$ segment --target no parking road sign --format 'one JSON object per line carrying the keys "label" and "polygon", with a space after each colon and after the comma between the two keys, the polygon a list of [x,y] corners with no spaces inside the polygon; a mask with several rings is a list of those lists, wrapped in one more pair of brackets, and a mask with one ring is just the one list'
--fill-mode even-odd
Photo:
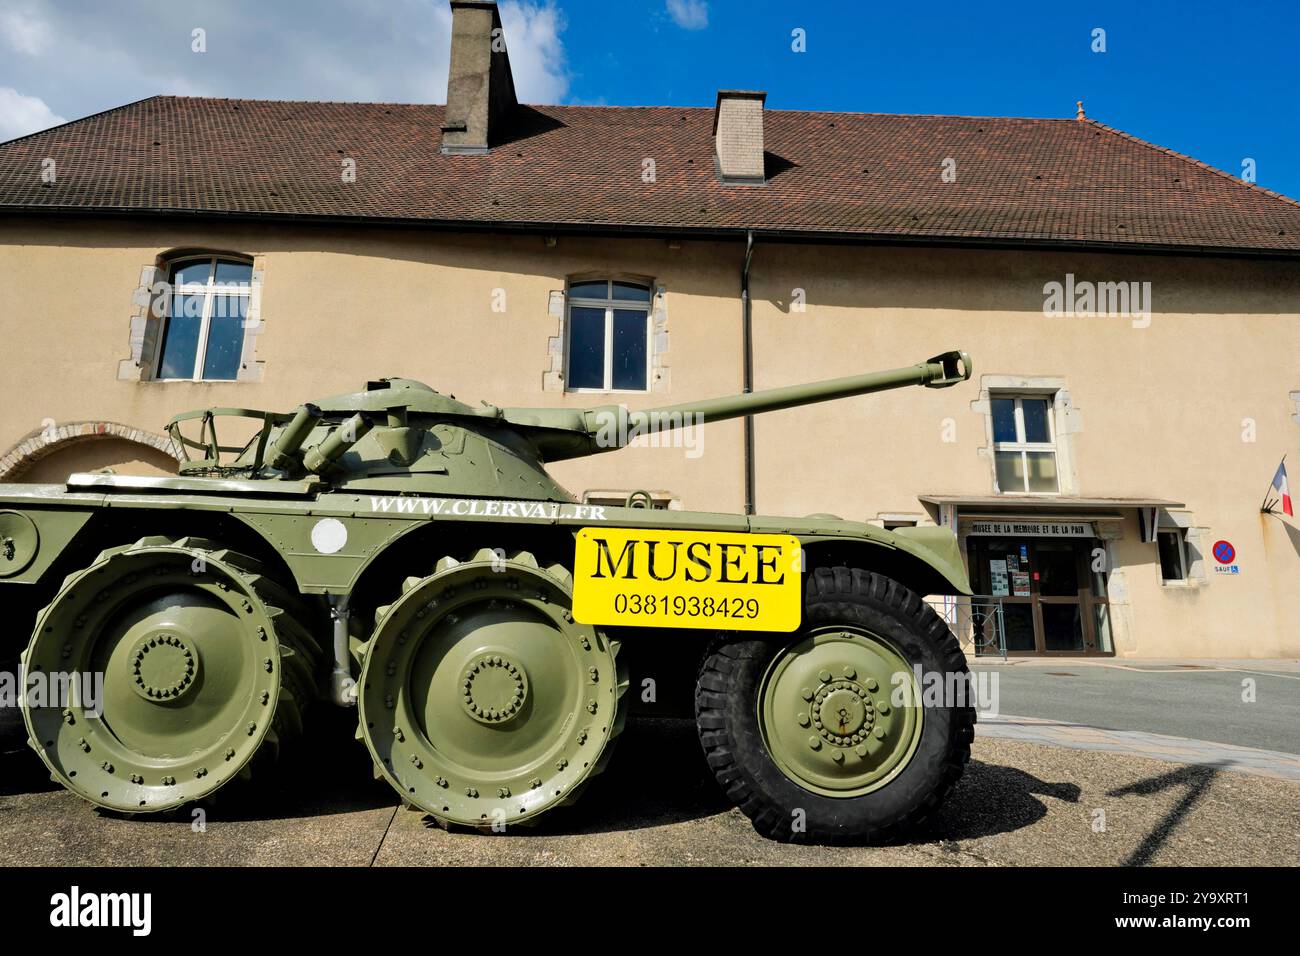
{"label": "no parking road sign", "polygon": [[1233,545],[1226,540],[1220,540],[1215,542],[1212,549],[1212,553],[1217,563],[1214,571],[1219,574],[1229,574],[1233,575],[1241,573],[1239,567],[1235,562],[1237,553]]}

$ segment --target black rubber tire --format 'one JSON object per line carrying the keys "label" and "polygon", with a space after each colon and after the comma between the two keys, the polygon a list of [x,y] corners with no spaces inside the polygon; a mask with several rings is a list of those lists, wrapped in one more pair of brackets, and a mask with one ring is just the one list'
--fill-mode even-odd
{"label": "black rubber tire", "polygon": [[857,797],[835,798],[808,791],[784,774],[770,756],[758,725],[758,701],[761,684],[772,659],[803,639],[809,630],[827,625],[859,626],[890,640],[922,672],[969,674],[966,659],[954,635],[930,606],[894,580],[872,572],[842,566],[817,568],[807,575],[803,626],[795,635],[731,636],[720,639],[706,654],[696,686],[696,727],[709,764],[726,795],[751,819],[756,830],[767,837],[788,842],[827,843],[888,843],[896,840],[925,821],[943,802],[961,775],[969,758],[976,717],[971,694],[959,705],[926,707],[916,753],[898,775],[878,790]]}

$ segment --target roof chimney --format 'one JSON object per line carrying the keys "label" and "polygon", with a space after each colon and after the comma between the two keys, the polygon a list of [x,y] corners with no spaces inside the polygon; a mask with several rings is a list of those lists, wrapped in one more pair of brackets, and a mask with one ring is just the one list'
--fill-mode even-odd
{"label": "roof chimney", "polygon": [[518,106],[498,8],[494,0],[451,0],[452,16],[452,33],[446,110],[444,115],[441,149],[442,153],[467,154],[484,153],[499,141],[510,114]]}
{"label": "roof chimney", "polygon": [[725,184],[763,184],[765,180],[764,151],[764,104],[767,93],[758,91],[720,90],[717,95],[714,125],[716,163],[719,177]]}

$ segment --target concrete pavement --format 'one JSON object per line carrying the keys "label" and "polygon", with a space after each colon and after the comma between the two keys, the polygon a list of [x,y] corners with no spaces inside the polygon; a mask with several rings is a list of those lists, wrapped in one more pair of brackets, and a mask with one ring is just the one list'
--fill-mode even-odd
{"label": "concrete pavement", "polygon": [[1134,731],[1300,755],[1300,661],[1193,660],[1169,661],[1088,660],[1065,658],[1013,659],[1004,665],[981,659],[971,669],[998,677],[998,713],[1126,731]]}
{"label": "concrete pavement", "polygon": [[0,865],[442,865],[465,864],[522,865],[992,865],[1061,864],[1292,865],[1300,855],[1300,783],[1116,753],[1071,749],[977,735],[973,763],[929,829],[901,846],[833,848],[781,845],[760,838],[739,811],[728,806],[703,762],[691,721],[635,720],[620,740],[611,769],[588,788],[577,805],[547,819],[538,828],[485,836],[430,829],[420,814],[400,809],[389,787],[371,779],[369,759],[344,725],[319,727],[299,759],[296,773],[264,781],[241,799],[220,801],[206,813],[201,833],[191,815],[169,820],[122,818],[101,814],[49,783],[37,759],[25,749],[0,756]]}
{"label": "concrete pavement", "polygon": [[1018,740],[1052,746],[1119,753],[1176,763],[1218,768],[1300,782],[1300,757],[1291,754],[1135,731],[1112,730],[1054,720],[1004,715],[986,715],[981,718],[979,730],[983,736]]}

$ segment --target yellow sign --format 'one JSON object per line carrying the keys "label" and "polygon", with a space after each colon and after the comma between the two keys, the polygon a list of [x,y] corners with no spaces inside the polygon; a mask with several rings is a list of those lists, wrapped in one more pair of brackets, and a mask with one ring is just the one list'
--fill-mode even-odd
{"label": "yellow sign", "polygon": [[585,624],[790,632],[800,627],[802,606],[801,553],[798,539],[790,535],[587,527],[577,534],[573,616]]}

